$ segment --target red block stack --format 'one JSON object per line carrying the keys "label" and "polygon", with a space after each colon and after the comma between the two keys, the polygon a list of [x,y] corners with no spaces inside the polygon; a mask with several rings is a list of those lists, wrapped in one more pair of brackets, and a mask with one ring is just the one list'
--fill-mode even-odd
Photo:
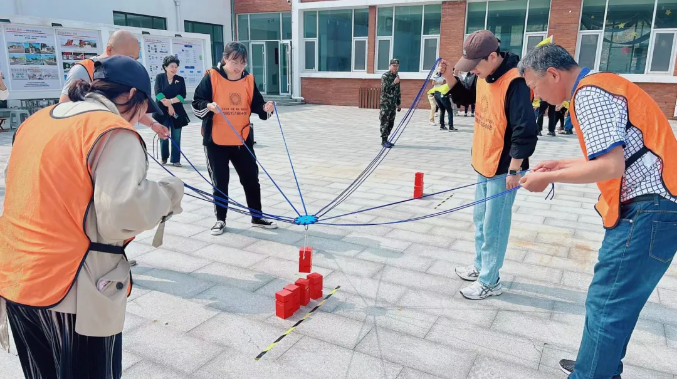
{"label": "red block stack", "polygon": [[295,307],[295,303],[293,299],[293,293],[284,289],[276,293],[276,315],[282,319],[286,319],[292,316],[296,310]]}
{"label": "red block stack", "polygon": [[310,301],[310,283],[308,279],[300,278],[294,283],[299,287],[300,291],[300,303],[303,307],[304,306],[308,305]]}
{"label": "red block stack", "polygon": [[312,268],[312,247],[301,247],[299,254],[299,273],[310,273]]}
{"label": "red block stack", "polygon": [[418,171],[415,175],[414,194],[413,198],[419,198],[423,197],[424,187],[424,183],[423,178],[424,174]]}
{"label": "red block stack", "polygon": [[310,284],[310,298],[315,299],[320,299],[323,295],[323,278],[321,274],[316,273],[312,273],[307,276]]}
{"label": "red block stack", "polygon": [[282,289],[286,290],[292,293],[291,299],[292,299],[294,306],[294,312],[298,310],[300,307],[301,295],[301,291],[300,287],[294,284],[289,284]]}

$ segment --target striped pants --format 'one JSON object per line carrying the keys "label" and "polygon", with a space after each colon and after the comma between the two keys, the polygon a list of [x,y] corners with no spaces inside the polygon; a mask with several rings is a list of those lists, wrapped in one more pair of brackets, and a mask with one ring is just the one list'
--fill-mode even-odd
{"label": "striped pants", "polygon": [[20,306],[7,302],[7,313],[10,325],[24,374],[27,379],[42,378],[52,379],[61,378],[74,379],[87,378],[91,379],[110,378],[121,378],[122,368],[122,333],[108,337],[90,337],[81,335],[75,332],[76,315],[56,312],[48,310]]}

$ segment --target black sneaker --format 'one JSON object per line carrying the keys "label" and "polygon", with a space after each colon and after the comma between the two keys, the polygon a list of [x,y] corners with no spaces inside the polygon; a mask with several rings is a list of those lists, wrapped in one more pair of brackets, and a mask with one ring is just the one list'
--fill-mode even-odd
{"label": "black sneaker", "polygon": [[454,132],[460,131],[459,130],[452,126],[450,128],[449,126],[449,131]]}
{"label": "black sneaker", "polygon": [[129,260],[130,267],[131,266],[137,266],[138,262],[136,260],[132,259],[133,260]]}
{"label": "black sneaker", "polygon": [[211,229],[211,234],[216,236],[224,233],[226,226],[226,225],[225,221],[218,220],[215,224]]}
{"label": "black sneaker", "polygon": [[251,223],[253,227],[263,228],[266,229],[277,229],[277,225],[273,222],[260,218],[252,218]]}
{"label": "black sneaker", "polygon": [[539,136],[542,136],[542,132],[540,131],[539,130],[537,135]]}
{"label": "black sneaker", "polygon": [[571,135],[573,134],[573,130],[567,130],[563,133],[566,135]]}
{"label": "black sneaker", "polygon": [[548,134],[550,136],[556,136],[555,132],[553,131],[549,131]]}
{"label": "black sneaker", "polygon": [[444,130],[444,131],[448,130],[446,126],[440,126],[440,130]]}
{"label": "black sneaker", "polygon": [[575,361],[573,360],[562,359],[559,363],[560,368],[565,374],[569,375],[573,372],[575,363]]}

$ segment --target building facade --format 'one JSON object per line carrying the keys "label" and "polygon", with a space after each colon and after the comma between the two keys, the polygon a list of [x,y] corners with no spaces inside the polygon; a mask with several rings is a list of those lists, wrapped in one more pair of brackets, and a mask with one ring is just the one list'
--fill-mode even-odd
{"label": "building facade", "polygon": [[[453,62],[460,57],[465,36],[479,29],[489,29],[500,39],[502,49],[522,56],[547,36],[570,51],[581,65],[597,71],[608,71],[620,74],[638,84],[656,100],[666,115],[674,117],[677,98],[677,69],[675,64],[677,37],[677,0],[515,0],[485,1],[467,0],[438,2],[417,0],[289,0],[234,0],[237,40],[247,43],[250,50],[250,67],[268,95],[288,94],[309,103],[357,106],[360,101],[360,88],[380,88],[380,78],[391,58],[399,58],[402,83],[403,105],[411,105],[436,57],[443,57]],[[430,107],[424,99],[418,107]]]}

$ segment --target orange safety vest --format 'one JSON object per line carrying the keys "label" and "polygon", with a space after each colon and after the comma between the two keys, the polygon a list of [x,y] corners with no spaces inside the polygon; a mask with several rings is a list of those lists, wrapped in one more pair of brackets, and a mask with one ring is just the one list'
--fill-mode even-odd
{"label": "orange safety vest", "polygon": [[212,98],[219,106],[228,119],[227,122],[221,114],[217,112],[212,119],[212,140],[216,145],[231,146],[241,146],[248,136],[250,131],[251,102],[253,98],[254,86],[254,77],[250,74],[237,81],[230,81],[225,78],[216,70],[210,70],[210,76],[213,94]]}
{"label": "orange safety vest", "polygon": [[505,109],[506,97],[509,86],[516,79],[521,78],[516,67],[503,74],[495,83],[487,83],[485,79],[478,78],[476,91],[477,95],[477,102],[472,149],[472,165],[475,171],[488,178],[495,176],[505,144],[504,138],[508,123]]}
{"label": "orange safety vest", "polygon": [[80,61],[75,65],[80,65],[84,67],[87,71],[89,75],[91,81],[93,80],[93,76],[95,67],[95,63],[96,61],[92,59],[87,59]]}
{"label": "orange safety vest", "polygon": [[[671,195],[677,196],[677,141],[667,118],[654,100],[638,86],[630,81],[612,73],[599,73],[586,76],[581,79],[576,88],[570,102],[570,114],[572,123],[579,132],[578,138],[582,151],[589,161],[583,134],[576,116],[575,99],[577,92],[583,87],[590,86],[599,88],[611,94],[625,98],[628,106],[628,128],[631,124],[642,132],[644,148],[634,155],[626,160],[626,168],[642,157],[648,150],[661,159],[663,164],[662,173],[663,184]],[[602,193],[595,207],[603,220],[604,227],[609,229],[617,226],[620,215],[622,177],[596,183]]]}
{"label": "orange safety vest", "polygon": [[[37,112],[23,123],[18,130],[7,172],[4,213],[0,218],[0,297],[12,302],[32,307],[50,308],[60,303],[72,287],[89,251],[93,251],[124,255],[123,247],[90,242],[85,230],[87,215],[93,201],[94,187],[91,170],[88,164],[90,152],[102,135],[112,130],[123,129],[136,132],[132,126],[120,116],[106,110],[85,112],[70,117],[58,118],[52,116],[53,106]],[[132,291],[130,282],[128,293]]]}

